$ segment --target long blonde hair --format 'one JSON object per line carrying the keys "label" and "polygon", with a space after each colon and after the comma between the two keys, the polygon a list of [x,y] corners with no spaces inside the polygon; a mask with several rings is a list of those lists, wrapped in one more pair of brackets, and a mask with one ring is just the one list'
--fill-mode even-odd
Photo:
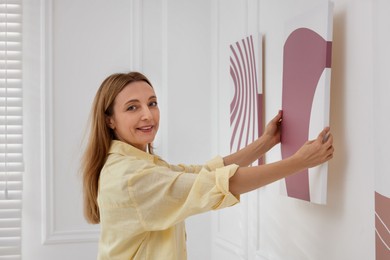
{"label": "long blonde hair", "polygon": [[[81,168],[83,181],[84,205],[84,216],[89,223],[96,224],[100,222],[100,216],[97,201],[98,191],[98,187],[100,172],[103,167],[107,157],[111,142],[115,137],[112,129],[107,126],[105,117],[113,115],[113,107],[116,96],[122,91],[124,87],[133,82],[144,81],[152,86],[149,80],[142,74],[138,72],[131,72],[129,73],[119,73],[113,74],[106,78],[102,83],[96,94],[92,107],[90,118],[90,133],[84,154],[82,158]],[[151,152],[151,146],[149,143],[149,152]]]}

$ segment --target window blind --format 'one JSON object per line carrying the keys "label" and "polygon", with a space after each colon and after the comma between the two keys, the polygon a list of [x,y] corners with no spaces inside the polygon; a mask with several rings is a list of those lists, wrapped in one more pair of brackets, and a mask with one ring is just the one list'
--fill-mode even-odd
{"label": "window blind", "polygon": [[22,102],[22,0],[0,0],[0,259],[21,259],[21,212],[23,159]]}

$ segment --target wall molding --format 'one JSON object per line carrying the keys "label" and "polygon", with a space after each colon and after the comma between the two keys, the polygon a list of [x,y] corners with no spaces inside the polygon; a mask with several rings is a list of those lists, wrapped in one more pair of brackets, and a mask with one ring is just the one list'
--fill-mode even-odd
{"label": "wall molding", "polygon": [[[165,111],[169,111],[168,84],[168,0],[162,0],[162,15],[161,19],[162,31],[162,48],[161,53],[162,57],[161,72],[161,100],[164,107]],[[168,123],[169,117],[167,112],[163,112],[160,115],[160,121],[165,123],[160,128],[161,137],[160,141],[162,149],[162,153],[161,156],[169,161],[168,138],[169,138],[168,131]]]}
{"label": "wall molding", "polygon": [[132,37],[130,49],[131,57],[129,57],[131,66],[130,70],[137,71],[143,71],[143,44],[144,40],[143,33],[143,5],[141,0],[131,0],[130,21],[130,34]]}
{"label": "wall molding", "polygon": [[[239,211],[240,217],[239,219],[232,219],[226,212],[222,211],[217,211],[217,226],[215,240],[215,244],[222,249],[233,254],[241,259],[248,259],[248,251],[247,247],[248,243],[248,224],[249,214],[248,216],[249,208],[249,201],[247,195],[241,196],[241,200],[240,204],[235,206],[234,210]],[[240,234],[233,234],[236,236],[241,236],[240,238],[241,244],[237,244],[230,240],[222,234],[221,230],[220,219],[223,218],[227,218],[234,221],[234,225],[239,225],[241,230]]]}
{"label": "wall molding", "polygon": [[[71,228],[66,230],[58,229],[55,225],[56,220],[54,203],[56,195],[54,189],[55,178],[53,161],[54,143],[54,117],[53,112],[54,104],[53,57],[53,14],[54,0],[41,0],[41,15],[40,19],[42,35],[41,36],[41,77],[42,81],[41,88],[41,131],[41,166],[42,170],[41,177],[41,211],[42,215],[41,222],[41,244],[48,244],[78,243],[91,242],[98,242],[99,232],[99,227],[89,229],[78,227]],[[133,0],[131,7],[132,8],[130,17],[132,17],[130,22],[132,39],[134,39],[131,46],[131,64],[133,68],[142,68],[142,0]]]}
{"label": "wall molding", "polygon": [[221,236],[217,236],[215,240],[215,245],[228,252],[229,252],[234,255],[237,256],[241,259],[248,259],[247,256],[246,251],[241,247],[227,240]]}
{"label": "wall molding", "polygon": [[[261,207],[261,191],[257,190],[247,194],[241,198],[241,204],[245,204],[240,209],[240,214],[243,215],[242,222],[238,223],[239,219],[234,221],[241,226],[243,230],[242,245],[237,245],[224,236],[220,231],[220,219],[222,215],[227,213],[221,212],[217,212],[216,217],[213,218],[214,224],[218,227],[213,230],[213,241],[216,252],[222,250],[227,253],[240,257],[240,259],[255,259],[262,260],[269,259],[265,251],[261,249],[260,238],[261,227],[260,223]],[[223,25],[221,19],[221,12],[224,10],[222,5],[224,2],[220,0],[214,0],[211,7],[212,17],[212,52],[213,56],[212,63],[212,82],[215,87],[212,91],[212,95],[217,102],[214,107],[216,117],[220,118],[222,107],[221,94],[224,90],[222,85],[221,73],[221,53],[220,48],[223,48],[221,41],[221,33]],[[260,33],[259,19],[260,9],[259,2],[255,0],[247,0],[241,3],[245,13],[242,18],[244,23],[244,28],[242,37],[256,33]],[[220,134],[222,130],[222,122],[217,120],[218,124],[213,134],[217,153],[221,152],[222,142],[220,138]],[[224,217],[229,219],[229,216]]]}

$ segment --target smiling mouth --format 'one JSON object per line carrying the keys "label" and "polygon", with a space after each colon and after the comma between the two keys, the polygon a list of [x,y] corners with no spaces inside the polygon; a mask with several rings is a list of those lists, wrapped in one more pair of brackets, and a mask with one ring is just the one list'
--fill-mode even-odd
{"label": "smiling mouth", "polygon": [[136,129],[139,130],[143,132],[149,132],[155,127],[153,126],[143,126],[145,127],[140,127]]}

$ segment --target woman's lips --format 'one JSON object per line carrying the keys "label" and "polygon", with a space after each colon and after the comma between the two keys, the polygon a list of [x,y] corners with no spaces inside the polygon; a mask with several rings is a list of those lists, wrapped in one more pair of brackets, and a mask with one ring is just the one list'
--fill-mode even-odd
{"label": "woman's lips", "polygon": [[153,126],[145,126],[137,128],[137,130],[144,132],[148,132],[153,131],[151,130],[155,127]]}

